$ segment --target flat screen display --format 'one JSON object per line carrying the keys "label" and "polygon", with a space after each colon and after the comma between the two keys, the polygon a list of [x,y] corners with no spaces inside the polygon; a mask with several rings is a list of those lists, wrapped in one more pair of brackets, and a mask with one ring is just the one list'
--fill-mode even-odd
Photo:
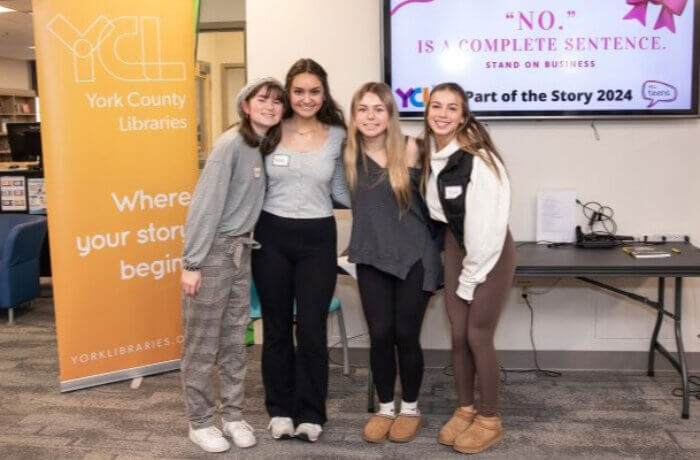
{"label": "flat screen display", "polygon": [[383,17],[384,79],[391,86],[402,118],[421,118],[430,88],[442,82],[456,81],[466,89],[472,111],[478,116],[491,118],[618,117],[698,116],[698,0],[384,0]]}

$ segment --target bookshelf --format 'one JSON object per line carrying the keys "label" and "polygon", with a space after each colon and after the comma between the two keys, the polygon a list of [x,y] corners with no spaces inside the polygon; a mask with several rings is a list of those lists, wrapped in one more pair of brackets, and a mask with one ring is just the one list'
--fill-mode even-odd
{"label": "bookshelf", "polygon": [[0,162],[7,162],[11,161],[9,150],[9,144],[5,125],[8,123],[23,122],[33,122],[37,121],[37,107],[36,94],[33,90],[13,89],[6,89],[0,88]]}

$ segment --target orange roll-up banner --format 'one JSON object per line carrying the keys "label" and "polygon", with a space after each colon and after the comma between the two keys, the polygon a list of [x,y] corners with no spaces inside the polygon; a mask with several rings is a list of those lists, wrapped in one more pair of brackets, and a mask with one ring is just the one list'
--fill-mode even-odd
{"label": "orange roll-up banner", "polygon": [[182,341],[179,286],[180,258],[186,213],[197,176],[193,25],[196,3],[192,0],[33,0],[33,8],[49,228],[61,388],[63,392],[178,368]]}

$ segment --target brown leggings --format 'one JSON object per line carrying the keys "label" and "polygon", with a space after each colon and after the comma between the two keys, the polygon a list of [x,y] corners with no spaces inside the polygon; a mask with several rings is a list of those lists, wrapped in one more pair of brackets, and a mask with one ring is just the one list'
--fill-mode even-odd
{"label": "brown leggings", "polygon": [[475,374],[478,379],[481,395],[481,403],[477,409],[482,415],[489,416],[498,414],[497,406],[499,378],[499,367],[493,342],[495,330],[513,279],[515,264],[515,248],[512,237],[508,230],[499,260],[487,276],[486,280],[476,288],[471,305],[456,295],[465,252],[459,245],[449,228],[446,232],[445,251],[445,305],[451,325],[452,345],[452,362],[459,405],[466,406],[474,404]]}

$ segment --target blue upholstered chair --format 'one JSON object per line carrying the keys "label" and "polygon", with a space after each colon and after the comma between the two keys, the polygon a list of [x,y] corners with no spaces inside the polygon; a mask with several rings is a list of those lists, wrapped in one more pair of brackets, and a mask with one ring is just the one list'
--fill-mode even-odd
{"label": "blue upholstered chair", "polygon": [[[341,303],[339,299],[335,297],[333,297],[329,306],[329,313],[333,313],[336,312],[343,350],[343,370],[345,376],[349,375],[349,370],[348,343]],[[253,321],[261,318],[261,309],[259,296],[254,282],[251,279],[251,291],[250,289],[251,300],[250,317]],[[296,316],[296,304],[295,302],[294,311]]]}
{"label": "blue upholstered chair", "polygon": [[13,322],[14,307],[18,306],[31,300],[39,295],[39,255],[47,230],[46,217],[23,214],[1,214],[0,219],[0,308],[9,309],[9,323]]}

